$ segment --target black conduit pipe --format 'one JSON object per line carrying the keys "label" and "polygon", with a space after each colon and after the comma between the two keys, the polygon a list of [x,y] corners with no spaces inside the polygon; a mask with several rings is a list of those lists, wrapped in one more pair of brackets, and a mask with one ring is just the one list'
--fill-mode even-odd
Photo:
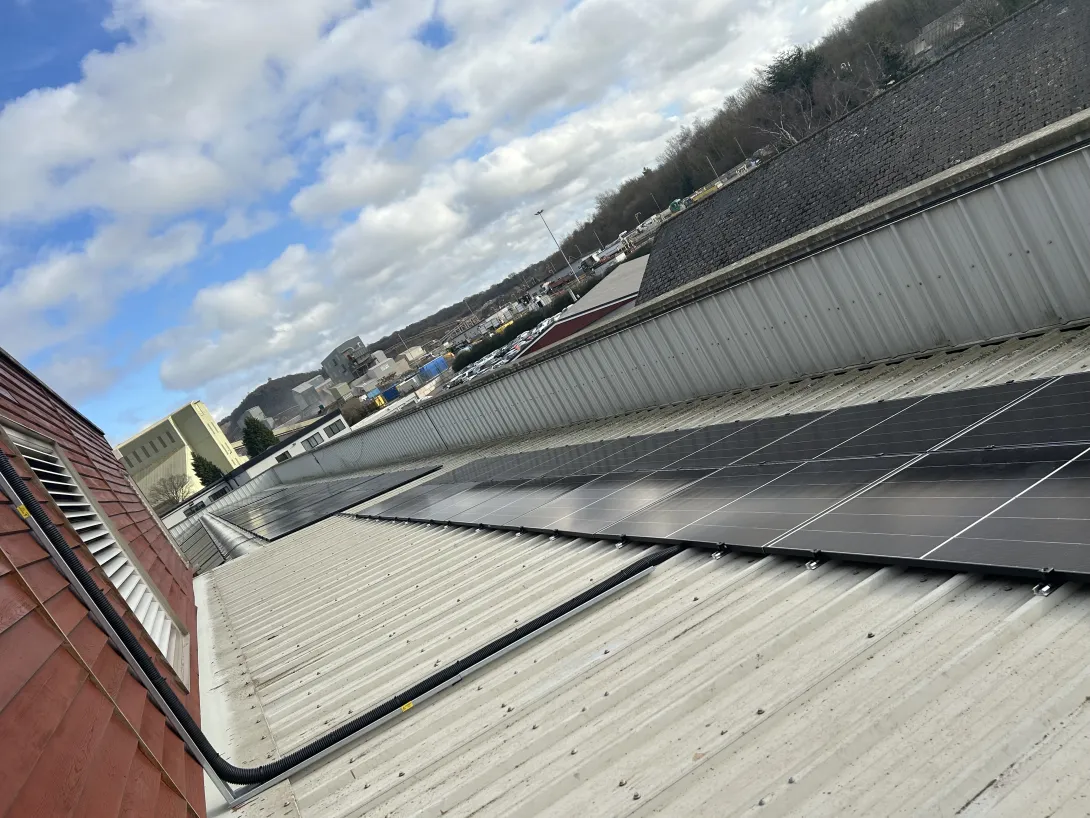
{"label": "black conduit pipe", "polygon": [[226,782],[248,785],[260,784],[279,776],[373,723],[397,711],[439,685],[447,683],[475,665],[630,578],[680,553],[683,549],[677,546],[661,550],[637,560],[620,571],[569,600],[507,633],[366,712],[274,762],[252,768],[238,767],[223,759],[213,747],[121,616],[114,608],[28,488],[5,453],[0,449],[0,470],[30,514],[42,529],[64,562],[113,628],[174,715],[190,735],[217,775]]}

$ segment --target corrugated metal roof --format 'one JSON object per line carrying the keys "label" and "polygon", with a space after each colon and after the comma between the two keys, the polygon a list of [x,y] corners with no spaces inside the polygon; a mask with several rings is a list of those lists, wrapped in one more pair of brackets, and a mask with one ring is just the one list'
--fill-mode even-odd
{"label": "corrugated metal roof", "polygon": [[[1032,596],[1028,585],[974,577],[828,564],[810,572],[796,561],[687,553],[664,564],[648,579],[494,665],[292,782],[292,801],[303,815],[618,815],[638,811],[676,815],[735,815],[762,807],[761,814],[847,815],[952,814],[1000,775],[1013,786],[984,793],[998,811],[1007,795],[1020,804],[1048,778],[1040,768],[1074,767],[1090,680],[1090,595],[1069,585],[1046,598]],[[346,520],[338,517],[207,576],[216,633],[201,646],[229,666],[237,658],[248,671],[203,672],[206,702],[230,676],[245,682],[247,695],[235,684],[231,755],[282,753],[453,657],[551,599],[559,599],[631,554],[603,544]],[[1085,772],[1064,791],[1083,795]],[[425,558],[431,549],[443,554],[438,565]],[[345,571],[360,559],[369,572]],[[1046,814],[1020,808],[1003,814]]]}
{"label": "corrugated metal roof", "polygon": [[[648,578],[565,624],[243,808],[243,814],[362,815],[832,815],[1063,814],[1085,814],[1086,704],[1090,691],[1090,596],[1072,585],[1036,598],[1027,584],[972,576],[828,563],[809,571],[795,560],[686,553],[663,564]],[[296,747],[502,631],[574,593],[638,556],[634,546],[336,517],[199,577],[203,702],[216,715],[226,754],[239,764],[263,761]],[[962,388],[1084,370],[1090,362],[1090,332],[1052,334],[654,410],[449,456],[448,468],[487,455]]]}

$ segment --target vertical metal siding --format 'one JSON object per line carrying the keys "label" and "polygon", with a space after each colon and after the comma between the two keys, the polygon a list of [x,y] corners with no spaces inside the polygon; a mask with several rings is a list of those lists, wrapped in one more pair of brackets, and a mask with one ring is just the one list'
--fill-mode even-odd
{"label": "vertical metal siding", "polygon": [[[1083,149],[978,190],[575,349],[326,447],[340,471],[367,468],[400,460],[741,388],[913,353],[1060,325],[1090,316],[1090,150]],[[282,478],[303,479],[304,464],[278,466]]]}

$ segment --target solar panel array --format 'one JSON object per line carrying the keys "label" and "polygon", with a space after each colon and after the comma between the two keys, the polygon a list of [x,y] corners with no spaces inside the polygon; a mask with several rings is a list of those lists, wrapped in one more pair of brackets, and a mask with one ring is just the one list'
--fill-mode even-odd
{"label": "solar panel array", "polygon": [[437,466],[361,477],[357,476],[298,485],[282,485],[251,496],[216,512],[216,516],[269,541],[278,539],[353,506],[376,497],[435,471]]}
{"label": "solar panel array", "polygon": [[1025,573],[1045,570],[1090,576],[1090,375],[1082,374],[847,407],[824,413],[783,416],[481,459],[366,510],[362,516],[501,527],[537,531],[738,547],[774,553],[933,563]]}

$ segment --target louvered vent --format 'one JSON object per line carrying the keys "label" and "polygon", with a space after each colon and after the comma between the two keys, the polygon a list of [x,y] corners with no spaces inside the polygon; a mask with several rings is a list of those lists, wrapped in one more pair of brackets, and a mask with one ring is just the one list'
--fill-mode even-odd
{"label": "louvered vent", "polygon": [[183,676],[185,639],[170,615],[160,602],[141,572],[117,542],[93,505],[73,478],[64,462],[57,457],[51,444],[10,429],[6,429],[12,441],[97,561],[136,617],[170,664]]}

